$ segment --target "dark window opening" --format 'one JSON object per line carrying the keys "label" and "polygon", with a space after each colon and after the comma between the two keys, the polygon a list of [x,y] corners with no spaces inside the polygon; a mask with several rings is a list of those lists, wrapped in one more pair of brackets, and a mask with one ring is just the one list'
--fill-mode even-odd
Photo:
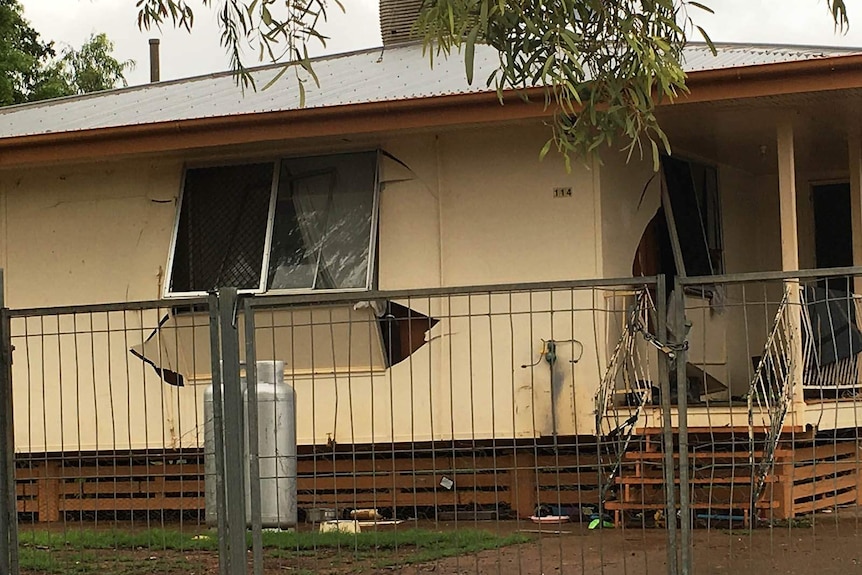
{"label": "dark window opening", "polygon": [[812,197],[815,231],[815,255],[817,268],[848,267],[853,265],[852,230],[851,213],[850,186],[846,183],[816,185],[812,187]]}
{"label": "dark window opening", "polygon": [[[677,262],[684,264],[686,276],[707,276],[724,273],[724,258],[717,170],[713,167],[671,157],[662,157],[662,168],[664,191],[661,205],[647,227],[636,252],[633,270],[634,275],[665,275],[671,278],[678,275]],[[675,253],[673,235],[678,241],[679,253]],[[669,228],[672,220],[674,229]]]}
{"label": "dark window opening", "polygon": [[[851,192],[849,183],[819,184],[812,186],[811,197],[814,222],[815,262],[816,268],[850,267],[854,265],[853,256]],[[820,280],[819,285],[826,290],[847,293],[851,292],[853,283],[850,277],[834,277]]]}

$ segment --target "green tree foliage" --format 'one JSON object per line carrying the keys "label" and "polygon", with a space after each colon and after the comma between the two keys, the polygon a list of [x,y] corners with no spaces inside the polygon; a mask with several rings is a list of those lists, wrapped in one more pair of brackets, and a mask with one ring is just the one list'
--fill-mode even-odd
{"label": "green tree foliage", "polygon": [[103,32],[91,35],[80,49],[68,48],[63,50],[61,58],[54,65],[57,72],[65,81],[68,85],[70,94],[80,94],[111,89],[120,85],[127,86],[124,74],[134,66],[134,62],[130,60],[121,62],[112,56],[114,45]]}
{"label": "green tree foliage", "polygon": [[20,103],[27,101],[31,91],[40,80],[42,72],[42,63],[55,55],[52,45],[41,41],[38,34],[23,17],[21,7],[17,0],[0,0],[0,105],[6,105]]}
{"label": "green tree foliage", "polygon": [[22,7],[17,0],[0,0],[0,106],[109,89],[126,84],[124,73],[134,65],[132,61],[120,62],[113,57],[113,44],[105,34],[94,34],[78,49],[67,47],[58,53],[53,42],[43,42],[38,34],[24,17]]}
{"label": "green tree foliage", "polygon": [[[466,76],[473,82],[473,56],[476,43],[488,43],[499,52],[499,67],[487,81],[500,92],[534,86],[544,88],[546,102],[556,112],[553,133],[541,155],[554,146],[567,157],[589,155],[606,146],[617,145],[631,152],[641,150],[647,141],[657,162],[659,147],[670,148],[656,117],[656,104],[686,93],[686,79],[681,60],[682,51],[692,36],[710,41],[705,31],[697,25],[697,14],[712,10],[696,0],[424,0],[416,28],[417,36],[423,39],[429,55],[459,51],[464,55]],[[223,45],[229,53],[232,66],[244,86],[254,85],[242,61],[242,47],[253,46],[260,60],[279,61],[287,54],[293,65],[302,98],[304,94],[300,69],[305,69],[315,81],[306,45],[311,41],[326,42],[317,25],[327,17],[328,0],[199,0],[201,7],[218,8]],[[195,14],[189,0],[137,0],[139,26],[146,28],[168,22],[191,30]],[[845,0],[826,0],[836,28],[844,29],[848,23]],[[343,11],[340,1],[332,0]]]}

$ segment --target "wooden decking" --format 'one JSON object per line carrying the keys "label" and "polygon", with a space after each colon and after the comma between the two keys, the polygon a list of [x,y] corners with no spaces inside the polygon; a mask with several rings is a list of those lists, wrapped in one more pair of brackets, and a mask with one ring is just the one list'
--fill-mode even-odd
{"label": "wooden decking", "polygon": [[20,461],[16,471],[18,512],[34,514],[40,522],[55,522],[64,517],[80,517],[88,513],[163,512],[203,511],[205,505],[204,472],[202,456],[194,452],[147,456],[109,455],[76,460],[69,458],[49,458]]}
{"label": "wooden decking", "polygon": [[[794,403],[788,413],[782,433],[800,433],[862,428],[862,395],[858,398],[810,400],[803,402]],[[688,406],[688,417],[687,421],[689,430],[703,430],[707,432],[747,432],[749,423],[748,406],[741,404],[730,405],[725,402],[715,401],[708,404],[696,404]],[[660,406],[648,405],[643,407],[638,417],[637,432],[644,433],[662,428],[662,415]],[[635,407],[616,406],[605,417],[605,431],[612,429],[620,423],[635,414]],[[754,430],[762,429],[768,415],[756,408],[753,416]],[[671,420],[674,428],[678,430],[679,424],[678,406],[671,406]]]}
{"label": "wooden decking", "polygon": [[[862,503],[862,447],[855,438],[816,441],[811,438],[795,441],[791,438],[782,442],[774,454],[774,465],[764,479],[764,488],[756,501],[752,501],[758,468],[765,454],[760,450],[745,451],[746,439],[730,432],[717,434],[713,431],[706,439],[694,432],[690,455],[690,507],[697,514],[709,517],[740,516],[745,524],[750,524],[750,512],[753,508],[762,520],[784,520],[843,505]],[[665,507],[664,481],[661,467],[665,454],[657,450],[647,451],[634,450],[625,454],[625,459],[631,463],[614,481],[620,487],[617,500],[606,502],[605,508],[614,513],[616,523],[622,523],[625,512],[662,511]],[[672,455],[678,466],[679,452]],[[645,442],[645,446],[653,445],[657,442]]]}
{"label": "wooden decking", "polygon": [[[387,515],[430,516],[441,510],[492,510],[497,514],[530,517],[539,505],[567,508],[573,513],[597,507],[616,458],[611,452],[599,457],[594,443],[570,441],[565,447],[482,445],[473,450],[448,446],[399,447],[386,452],[362,449],[332,453],[300,453],[298,460],[298,507],[302,510],[323,507],[344,510],[371,507],[386,510]],[[203,519],[205,492],[203,453],[198,450],[153,454],[109,454],[56,457],[20,455],[17,462],[18,510],[43,523],[64,519],[83,520],[105,514],[116,517],[145,513],[192,513]],[[786,519],[841,505],[862,503],[862,449],[855,433],[829,438],[789,433],[775,452],[775,464],[765,479],[765,488],[754,507],[763,519]],[[704,515],[749,514],[755,471],[764,454],[759,446],[751,457],[746,429],[720,431],[690,428],[690,484],[692,510]],[[618,522],[664,508],[664,482],[660,430],[651,429],[633,439],[607,492],[604,508],[615,515]],[[672,454],[678,468],[679,452]]]}
{"label": "wooden decking", "polygon": [[[598,504],[600,497],[600,468],[597,453],[578,453],[571,450],[555,454],[544,448],[531,447],[500,450],[459,451],[453,454],[452,448],[418,452],[374,453],[301,454],[298,460],[297,498],[300,510],[321,507],[341,510],[372,507],[415,514],[416,510],[490,508],[527,517],[533,514],[538,504],[575,507]],[[197,451],[146,456],[105,455],[78,460],[70,457],[22,459],[17,470],[19,512],[34,514],[38,521],[50,522],[87,513],[170,512],[203,512],[205,508],[204,464],[202,453]]]}

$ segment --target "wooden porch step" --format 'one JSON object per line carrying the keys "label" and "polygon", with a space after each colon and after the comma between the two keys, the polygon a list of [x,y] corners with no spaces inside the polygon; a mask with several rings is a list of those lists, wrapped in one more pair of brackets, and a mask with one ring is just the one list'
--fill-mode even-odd
{"label": "wooden porch step", "polygon": [[856,441],[851,441],[843,441],[836,443],[796,449],[787,454],[791,458],[791,462],[796,463],[812,462],[825,460],[832,461],[856,454],[858,456],[849,460],[859,459],[858,453],[860,448]]}
{"label": "wooden porch step", "polygon": [[783,475],[794,482],[802,481],[808,479],[815,479],[823,477],[829,477],[848,472],[858,472],[862,471],[862,462],[851,461],[823,462],[818,462],[814,464],[801,467],[793,467],[783,472]]}
{"label": "wooden porch step", "polygon": [[[687,427],[688,435],[708,435],[712,436],[719,435],[747,435],[749,432],[749,426],[728,426],[719,427]],[[663,434],[663,429],[660,427],[644,427],[635,429],[638,435],[659,436]],[[806,430],[804,425],[786,425],[782,427],[782,434],[787,433],[792,433],[797,434],[805,432]],[[757,435],[764,435],[769,432],[769,428],[762,426],[755,426],[750,430]],[[713,404],[713,407],[719,409],[728,409],[726,405]],[[672,430],[675,435],[679,433],[679,427],[673,427]],[[693,406],[689,406],[690,411]]]}
{"label": "wooden porch step", "polygon": [[[689,459],[721,460],[732,459],[743,459],[747,461],[752,456],[751,452],[743,451],[735,451],[731,452],[689,452]],[[664,453],[658,452],[644,452],[626,452],[625,459],[632,461],[661,461],[665,457]],[[782,457],[792,457],[793,450],[779,449],[774,452],[775,458]],[[755,458],[762,458],[766,453],[762,451],[756,451],[752,453]],[[678,452],[673,452],[674,459],[679,459],[680,455]]]}
{"label": "wooden porch step", "polygon": [[[688,481],[693,484],[750,484],[753,479],[749,476],[737,476],[735,477],[692,478]],[[665,483],[664,478],[644,477],[630,476],[632,477],[617,477],[615,480],[617,484],[626,485],[660,485]],[[770,475],[765,478],[765,483],[774,483],[778,481],[778,477]],[[680,480],[676,477],[675,484],[679,484]]]}
{"label": "wooden porch step", "polygon": [[842,505],[851,504],[857,502],[858,493],[855,489],[832,496],[794,504],[794,513],[798,515],[802,515],[814,512],[823,509],[827,509]]}

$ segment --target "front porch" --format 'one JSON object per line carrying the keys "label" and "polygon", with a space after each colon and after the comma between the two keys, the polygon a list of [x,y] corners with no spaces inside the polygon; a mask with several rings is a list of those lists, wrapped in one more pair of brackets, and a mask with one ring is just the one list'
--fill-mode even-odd
{"label": "front porch", "polygon": [[[839,430],[852,430],[862,426],[862,398],[838,398],[834,399],[809,399],[803,403],[794,405],[782,427],[782,434],[811,437],[814,433]],[[732,403],[719,400],[687,405],[688,433],[714,433],[747,434],[749,429],[749,407],[743,403]],[[635,406],[620,406],[605,415],[605,424],[610,430],[621,420],[626,420],[636,415],[638,423],[634,433],[638,435],[658,434],[662,427],[662,407],[657,405],[644,405],[638,414]],[[671,424],[674,430],[678,430],[680,426],[679,406],[673,405],[670,409]],[[752,410],[754,421],[761,421],[768,416],[766,407],[757,407]],[[756,433],[763,433],[766,427],[762,425],[752,425],[751,430]]]}

